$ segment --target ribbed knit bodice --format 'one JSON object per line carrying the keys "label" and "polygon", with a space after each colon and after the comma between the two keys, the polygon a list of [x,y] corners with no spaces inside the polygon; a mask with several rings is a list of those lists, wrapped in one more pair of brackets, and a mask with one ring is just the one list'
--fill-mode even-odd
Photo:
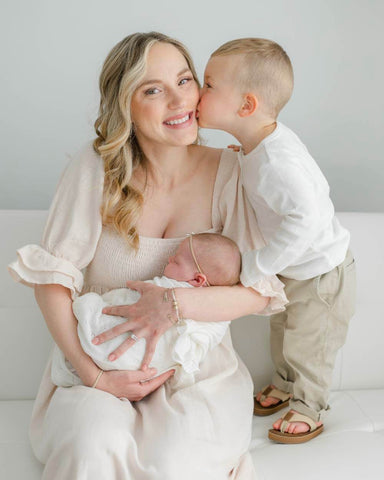
{"label": "ribbed knit bodice", "polygon": [[[161,276],[169,257],[173,255],[182,241],[185,237],[173,238],[155,238],[140,236],[139,248],[137,252],[128,246],[122,237],[117,234],[113,229],[104,227],[97,246],[94,258],[85,270],[84,285],[82,293],[92,291],[101,294],[114,288],[126,287],[126,280],[146,280],[151,279],[156,276]],[[214,232],[213,228],[207,232]]]}

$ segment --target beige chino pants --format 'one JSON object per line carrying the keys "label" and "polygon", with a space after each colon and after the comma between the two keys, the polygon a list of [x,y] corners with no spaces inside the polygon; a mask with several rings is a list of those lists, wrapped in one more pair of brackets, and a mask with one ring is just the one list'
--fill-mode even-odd
{"label": "beige chino pants", "polygon": [[318,421],[329,407],[328,399],[334,365],[337,352],[345,342],[349,321],[355,310],[356,283],[355,264],[352,254],[348,251],[344,262],[329,272],[311,279],[300,281],[279,276],[284,285],[289,302],[286,310],[271,317],[271,351],[276,370],[272,383],[279,389],[293,394],[291,408]]}

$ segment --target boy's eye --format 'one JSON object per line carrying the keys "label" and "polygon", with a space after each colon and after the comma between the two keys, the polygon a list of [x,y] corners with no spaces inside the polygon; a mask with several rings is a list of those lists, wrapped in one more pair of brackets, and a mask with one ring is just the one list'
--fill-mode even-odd
{"label": "boy's eye", "polygon": [[205,86],[208,88],[212,88],[212,87],[209,83],[205,82]]}
{"label": "boy's eye", "polygon": [[152,88],[151,88],[145,91],[145,94],[148,95],[153,95],[161,91],[158,88],[154,87]]}

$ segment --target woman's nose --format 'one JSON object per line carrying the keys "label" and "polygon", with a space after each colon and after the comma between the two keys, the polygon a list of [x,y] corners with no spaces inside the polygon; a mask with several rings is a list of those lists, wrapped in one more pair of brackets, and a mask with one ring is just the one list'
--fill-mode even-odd
{"label": "woman's nose", "polygon": [[173,109],[179,109],[179,108],[184,106],[185,102],[185,98],[181,91],[180,92],[174,91],[173,93],[172,91],[171,97],[169,101],[169,107]]}

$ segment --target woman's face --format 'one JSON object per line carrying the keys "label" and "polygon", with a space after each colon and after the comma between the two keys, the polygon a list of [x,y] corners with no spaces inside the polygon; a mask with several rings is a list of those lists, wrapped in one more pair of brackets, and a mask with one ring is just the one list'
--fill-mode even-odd
{"label": "woman's face", "polygon": [[186,60],[179,50],[171,44],[159,42],[152,46],[148,54],[146,73],[141,83],[133,95],[131,105],[131,115],[137,137],[142,149],[146,146],[165,145],[179,146],[192,144],[196,140],[198,129],[196,118],[196,107],[199,97],[198,86],[189,68]]}

